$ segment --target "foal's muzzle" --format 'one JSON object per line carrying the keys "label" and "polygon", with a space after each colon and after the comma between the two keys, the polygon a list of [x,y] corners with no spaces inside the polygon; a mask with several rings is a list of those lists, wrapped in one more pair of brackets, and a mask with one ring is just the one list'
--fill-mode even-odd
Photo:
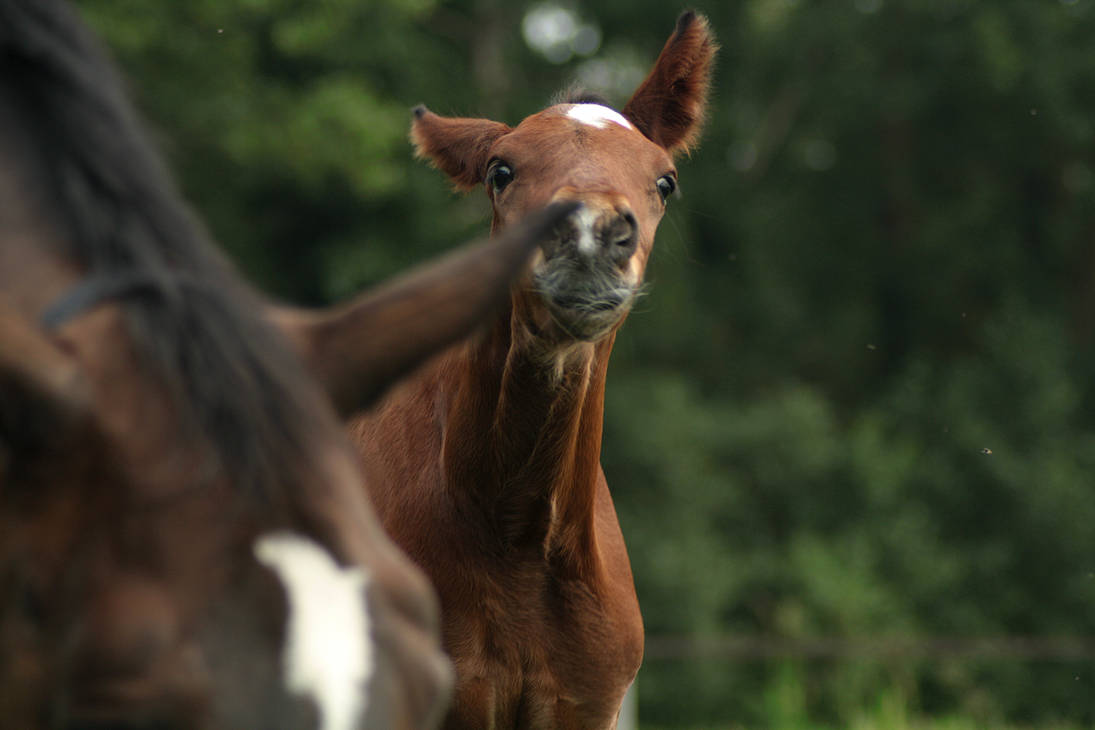
{"label": "foal's muzzle", "polygon": [[623,197],[613,195],[585,196],[556,196],[557,200],[579,199],[584,204],[558,225],[552,241],[543,246],[544,259],[534,270],[535,287],[543,297],[554,321],[571,337],[581,340],[597,340],[619,323],[630,308],[639,286],[630,264],[638,243],[638,223]]}
{"label": "foal's muzzle", "polygon": [[611,264],[623,268],[637,249],[638,237],[638,226],[636,218],[624,200],[614,195],[604,195],[593,197],[578,197],[562,193],[555,196],[556,200],[578,200],[583,204],[560,224],[552,241],[544,246],[545,258],[550,259],[557,255],[567,255],[592,265]]}

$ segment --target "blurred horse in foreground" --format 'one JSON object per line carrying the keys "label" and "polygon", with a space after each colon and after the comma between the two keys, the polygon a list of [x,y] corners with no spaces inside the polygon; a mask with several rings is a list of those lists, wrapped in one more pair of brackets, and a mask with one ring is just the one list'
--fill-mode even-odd
{"label": "blurred horse in foreground", "polygon": [[[535,245],[569,209],[555,207],[505,239],[466,249],[418,273],[331,311],[306,313],[272,306],[248,289],[210,243],[179,197],[124,94],[112,65],[75,14],[57,0],[0,0],[0,725],[13,728],[348,729],[432,727],[439,721],[449,696],[452,669],[439,648],[437,602],[425,578],[387,539],[370,506],[358,462],[327,396],[345,413],[363,407],[431,352],[464,336],[500,301]],[[301,346],[320,377],[307,376],[293,345]]]}
{"label": "blurred horse in foreground", "polygon": [[411,133],[418,150],[464,190],[483,185],[493,205],[493,233],[505,232],[530,211],[554,201],[582,203],[543,246],[512,290],[508,304],[483,336],[452,348],[383,401],[377,411],[353,418],[349,426],[362,454],[374,501],[386,529],[431,578],[441,598],[444,646],[453,657],[458,680],[447,728],[614,728],[622,699],[642,662],[643,629],[626,550],[600,462],[605,374],[616,333],[639,292],[657,225],[678,182],[673,158],[695,142],[703,116],[716,45],[705,18],[686,12],[646,78],[620,112],[585,94],[571,96],[513,126],[485,119],[447,118],[418,107]]}

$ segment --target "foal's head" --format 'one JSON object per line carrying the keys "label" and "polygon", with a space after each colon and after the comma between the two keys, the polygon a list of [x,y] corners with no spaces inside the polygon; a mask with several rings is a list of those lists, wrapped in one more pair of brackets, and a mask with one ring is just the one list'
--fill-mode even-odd
{"label": "foal's head", "polygon": [[554,342],[598,341],[622,323],[640,288],[657,226],[665,210],[667,198],[678,188],[674,156],[688,149],[698,135],[704,114],[707,89],[716,46],[704,17],[685,12],[645,81],[619,113],[591,97],[572,97],[529,117],[515,127],[486,119],[446,118],[417,107],[411,135],[419,154],[433,162],[463,190],[483,184],[493,206],[493,230],[503,229],[533,210],[551,201],[570,200],[582,202],[535,259],[528,277],[514,291],[514,309],[530,333]]}

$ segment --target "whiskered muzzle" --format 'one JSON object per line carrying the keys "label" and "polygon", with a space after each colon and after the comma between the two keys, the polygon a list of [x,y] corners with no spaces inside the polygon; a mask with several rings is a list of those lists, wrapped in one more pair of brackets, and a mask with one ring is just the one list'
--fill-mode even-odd
{"label": "whiskered muzzle", "polygon": [[589,259],[582,256],[558,253],[542,262],[533,275],[534,288],[543,299],[554,321],[562,330],[575,339],[590,341],[598,339],[622,321],[641,289],[639,282],[632,282],[620,268],[604,260]]}
{"label": "whiskered muzzle", "polygon": [[585,196],[580,198],[566,190],[556,195],[559,200],[580,199],[583,205],[558,224],[550,241],[542,245],[544,255],[533,271],[534,288],[544,300],[555,323],[568,335],[576,339],[590,341],[600,338],[622,321],[639,292],[641,282],[631,262],[638,247],[638,222],[624,200],[614,195]]}

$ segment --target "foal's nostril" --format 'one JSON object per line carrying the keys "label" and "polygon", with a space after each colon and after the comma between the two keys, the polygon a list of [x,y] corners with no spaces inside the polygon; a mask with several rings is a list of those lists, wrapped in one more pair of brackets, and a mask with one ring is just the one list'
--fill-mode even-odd
{"label": "foal's nostril", "polygon": [[603,241],[608,253],[614,258],[625,259],[635,250],[637,241],[637,223],[633,214],[629,211],[623,211],[616,216],[606,228],[604,232]]}
{"label": "foal's nostril", "polygon": [[626,235],[616,242],[620,245],[634,246],[637,235],[637,222],[633,214],[629,210],[621,214],[621,218],[625,224],[623,228]]}

